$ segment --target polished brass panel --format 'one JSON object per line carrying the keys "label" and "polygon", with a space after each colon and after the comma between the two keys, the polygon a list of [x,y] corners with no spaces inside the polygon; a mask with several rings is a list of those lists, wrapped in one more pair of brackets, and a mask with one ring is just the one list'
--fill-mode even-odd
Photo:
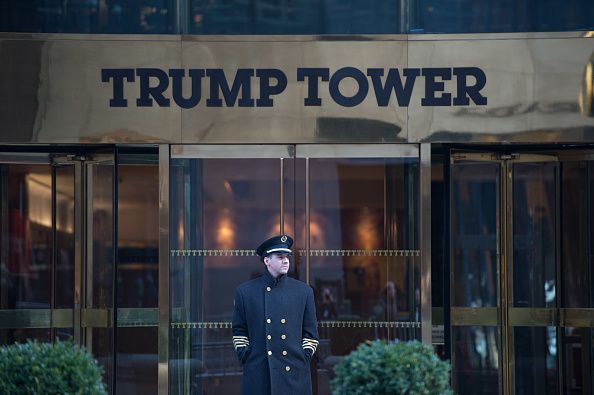
{"label": "polished brass panel", "polygon": [[112,309],[106,309],[84,308],[81,312],[81,326],[84,328],[109,328],[113,327],[112,316]]}
{"label": "polished brass panel", "polygon": [[233,145],[171,145],[171,158],[175,159],[190,158],[281,158],[290,158],[294,156],[293,152],[294,148],[290,145],[243,145],[239,146]]}
{"label": "polished brass panel", "polygon": [[419,158],[419,146],[415,144],[333,144],[315,144],[307,145],[297,145],[296,150],[295,157],[300,158]]}
{"label": "polished brass panel", "polygon": [[49,328],[51,325],[51,309],[27,309],[5,310],[0,310],[0,329],[21,328]]}
{"label": "polished brass panel", "polygon": [[[181,141],[181,109],[175,106],[167,107],[137,107],[136,102],[139,92],[138,82],[124,82],[125,97],[128,101],[128,108],[115,108],[108,106],[113,93],[112,84],[101,82],[101,69],[106,68],[131,68],[154,67],[163,69],[180,68],[181,54],[180,38],[163,37],[147,40],[136,40],[131,36],[125,40],[112,36],[40,35],[33,39],[0,39],[4,58],[26,54],[36,61],[13,70],[13,74],[2,77],[6,88],[0,91],[0,100],[4,103],[20,103],[23,111],[6,111],[7,116],[0,120],[4,131],[0,139],[4,142],[37,143],[78,143],[87,144],[110,143],[157,143],[165,141]],[[171,84],[164,94],[171,96]]]}
{"label": "polished brass panel", "polygon": [[594,309],[590,308],[563,308],[559,310],[559,319],[561,327],[587,327],[594,328]]}
{"label": "polished brass panel", "polygon": [[451,307],[451,322],[452,326],[494,326],[498,325],[499,309],[494,307],[484,308],[456,307]]}
{"label": "polished brass panel", "polygon": [[[433,36],[426,37],[426,40],[409,40],[409,67],[441,67],[452,64],[465,64],[483,69],[487,77],[486,84],[481,92],[487,99],[487,105],[452,106],[436,107],[421,106],[420,101],[424,94],[425,80],[420,80],[414,90],[409,108],[409,141],[503,143],[507,142],[546,143],[592,141],[594,118],[581,115],[578,107],[580,88],[583,72],[593,51],[592,38],[519,39],[517,35],[509,34],[509,39],[477,40],[468,36],[462,40],[444,36],[432,41]],[[453,75],[451,80],[445,81],[445,92],[456,96],[456,79]],[[487,56],[476,57],[477,52]]]}
{"label": "polished brass panel", "polygon": [[[298,143],[471,142],[490,143],[513,142],[592,142],[594,119],[587,111],[580,112],[580,103],[586,103],[591,82],[592,32],[519,33],[432,35],[349,35],[235,36],[35,34],[1,33],[0,38],[6,58],[26,53],[38,61],[13,70],[4,79],[9,83],[0,93],[0,101],[7,103],[25,103],[21,111],[8,111],[0,121],[6,131],[0,137],[3,143],[151,143]],[[378,106],[371,81],[366,99],[354,108],[340,106],[330,98],[327,81],[319,83],[322,106],[303,106],[308,84],[296,80],[296,69],[300,67],[328,67],[331,74],[343,67],[354,67],[365,72],[367,68],[406,68],[448,67],[446,66],[480,67],[487,75],[486,85],[481,92],[488,100],[487,105],[428,107],[420,104],[425,92],[424,76],[416,78],[409,107],[398,105],[393,96],[386,108]],[[158,68],[165,71],[176,68],[221,68],[230,80],[238,68],[276,68],[284,71],[288,78],[286,91],[273,97],[275,107],[205,107],[208,94],[208,78],[203,79],[201,101],[195,108],[182,109],[173,102],[167,107],[136,107],[140,81],[124,82],[124,95],[129,105],[123,108],[109,107],[114,84],[101,82],[101,68]],[[457,96],[456,76],[444,82],[445,92]],[[350,97],[358,87],[347,78],[340,87]],[[259,96],[257,77],[252,78],[252,99]],[[171,100],[171,82],[165,91],[165,97]]]}
{"label": "polished brass panel", "polygon": [[420,149],[420,197],[419,224],[420,222],[419,236],[421,247],[420,291],[421,295],[420,308],[422,326],[421,329],[421,336],[423,343],[431,345],[432,341],[432,315],[431,292],[431,144],[421,144]]}
{"label": "polished brass panel", "polygon": [[55,309],[51,311],[52,328],[73,328],[73,309]]}
{"label": "polished brass panel", "polygon": [[559,323],[559,317],[558,310],[553,308],[529,308],[509,307],[509,326],[557,326]]}
{"label": "polished brass panel", "polygon": [[136,327],[159,326],[159,308],[118,308],[116,322],[118,327]]}
{"label": "polished brass panel", "polygon": [[[307,81],[297,81],[297,69],[301,67],[320,67],[329,68],[330,76],[342,67],[354,67],[366,74],[367,68],[403,68],[407,66],[407,41],[399,39],[389,41],[367,42],[359,39],[340,41],[294,41],[285,37],[276,40],[267,37],[265,41],[221,41],[215,42],[182,40],[181,62],[182,68],[219,68],[224,71],[227,79],[233,78],[238,68],[271,68],[283,70],[288,83],[282,94],[272,96],[273,107],[242,107],[238,106],[206,107],[204,103],[208,95],[208,82],[204,82],[202,100],[196,107],[181,112],[182,143],[235,144],[244,142],[255,143],[363,143],[367,142],[394,143],[407,142],[407,107],[398,106],[394,94],[388,106],[379,107],[369,78],[368,93],[361,103],[354,107],[344,107],[336,103],[330,95],[329,81],[319,82],[319,96],[322,106],[306,106],[303,101],[307,96]],[[357,93],[358,85],[353,79],[347,78],[339,84],[342,94],[350,97]],[[258,78],[252,78],[252,99],[258,99]]]}

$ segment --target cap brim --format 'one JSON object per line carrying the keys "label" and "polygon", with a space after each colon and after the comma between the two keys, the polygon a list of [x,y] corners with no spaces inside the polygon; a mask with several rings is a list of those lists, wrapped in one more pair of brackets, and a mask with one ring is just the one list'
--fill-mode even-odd
{"label": "cap brim", "polygon": [[287,248],[274,248],[269,250],[268,251],[267,249],[266,254],[279,253],[283,253],[292,254],[292,250],[291,250]]}

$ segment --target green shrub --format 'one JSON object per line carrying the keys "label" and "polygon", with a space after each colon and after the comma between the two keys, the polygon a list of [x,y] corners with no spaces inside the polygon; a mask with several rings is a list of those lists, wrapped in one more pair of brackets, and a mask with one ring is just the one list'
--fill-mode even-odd
{"label": "green shrub", "polygon": [[27,341],[27,343],[0,347],[0,394],[9,394],[14,395],[23,394],[83,394],[102,395],[107,393],[102,381],[102,369],[88,352],[70,342],[58,342],[54,344]]}
{"label": "green shrub", "polygon": [[449,382],[450,376],[450,363],[441,360],[434,354],[431,348],[417,341],[389,343],[382,341],[369,341],[358,346],[358,348],[345,357],[335,366],[335,377],[332,381],[334,395],[350,395],[425,394],[438,395],[452,393]]}

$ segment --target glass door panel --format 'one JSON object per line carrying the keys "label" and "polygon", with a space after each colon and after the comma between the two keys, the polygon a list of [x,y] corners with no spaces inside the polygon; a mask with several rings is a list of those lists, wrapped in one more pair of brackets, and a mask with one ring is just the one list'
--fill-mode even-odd
{"label": "glass door panel", "polygon": [[346,147],[296,146],[297,163],[306,168],[297,179],[299,213],[306,217],[299,221],[298,232],[306,241],[306,250],[299,253],[305,264],[300,273],[313,288],[316,299],[320,342],[313,365],[314,387],[318,394],[330,394],[334,366],[361,343],[369,339],[404,340],[420,339],[420,298],[418,230],[418,199],[419,162],[414,147],[396,146],[383,147],[363,146],[356,150]]}
{"label": "glass door panel", "polygon": [[85,237],[85,260],[82,269],[82,282],[83,307],[81,312],[82,342],[93,354],[104,370],[104,380],[110,393],[114,393],[115,372],[114,367],[115,350],[114,333],[115,312],[114,307],[116,245],[115,232],[116,215],[115,204],[115,182],[116,178],[115,155],[113,151],[102,153],[87,153],[81,160],[83,178],[79,181],[84,185]]}
{"label": "glass door panel", "polygon": [[159,247],[158,243],[159,231],[159,177],[158,154],[149,150],[137,151],[123,151],[118,149],[117,165],[118,179],[117,196],[118,200],[117,227],[116,299],[117,313],[115,340],[116,356],[116,393],[124,395],[131,394],[157,394],[158,386],[158,296],[159,279],[158,274]]}
{"label": "glass door panel", "polygon": [[318,394],[329,394],[333,366],[347,353],[367,339],[420,339],[420,293],[418,217],[419,159],[417,146],[299,146],[172,146],[170,165],[170,271],[171,309],[169,377],[171,393],[239,393],[242,371],[230,342],[234,289],[243,282],[260,275],[264,268],[253,250],[263,239],[281,232],[294,236],[294,254],[290,275],[314,287],[321,342],[312,364],[314,392]]}
{"label": "glass door panel", "polygon": [[74,289],[75,251],[74,229],[75,225],[74,211],[75,191],[75,172],[74,165],[70,164],[61,166],[54,166],[55,200],[55,249],[54,253],[56,266],[55,283],[55,308],[73,309],[74,300]]}
{"label": "glass door panel", "polygon": [[557,329],[554,322],[545,322],[556,314],[557,300],[557,273],[558,183],[558,163],[549,161],[531,162],[532,158],[521,155],[517,163],[511,162],[511,175],[512,257],[509,274],[513,287],[511,296],[513,307],[509,313],[511,329],[510,348],[514,359],[513,386],[516,394],[549,394],[558,393],[558,352]]}
{"label": "glass door panel", "polygon": [[487,156],[469,154],[460,161],[454,162],[451,167],[451,246],[451,280],[452,362],[452,381],[456,392],[467,394],[497,394],[501,392],[501,333],[497,325],[499,321],[499,309],[500,237],[499,224],[501,167],[499,161],[493,161]]}
{"label": "glass door panel", "polygon": [[170,356],[170,390],[172,394],[240,393],[241,367],[236,358],[232,342],[231,325],[234,289],[240,284],[261,275],[265,268],[253,251],[264,239],[280,232],[284,178],[292,175],[284,173],[284,163],[289,155],[289,147],[209,147],[173,147],[170,169],[170,246],[171,250],[170,273],[171,305]]}
{"label": "glass door panel", "polygon": [[[476,393],[485,390],[475,380],[481,380],[484,359],[476,358],[485,347],[475,347],[475,357],[466,350],[469,344],[485,344],[478,321],[493,321],[493,314],[498,314],[497,329],[501,333],[499,349],[500,391],[506,394],[561,393],[592,394],[592,328],[594,324],[594,312],[592,301],[592,225],[594,208],[592,197],[592,153],[562,151],[542,154],[453,154],[451,201],[452,284],[453,380],[456,390],[462,393]],[[496,284],[499,312],[480,306],[484,297],[468,297],[476,293],[467,290],[476,288],[480,294],[491,288],[488,281],[463,263],[471,254],[460,248],[460,225],[474,222],[481,218],[480,211],[492,205],[496,196],[502,202],[495,208],[495,247],[490,248],[477,240],[467,244],[476,248],[482,257],[493,257],[496,250],[501,280]],[[459,202],[472,189],[464,186],[467,166],[470,173],[482,178],[491,173],[492,192]],[[465,366],[471,366],[465,361],[473,361],[479,369],[466,376],[460,373]],[[473,212],[467,209],[473,205],[479,208]],[[480,267],[487,268],[488,264],[482,263]]]}
{"label": "glass door panel", "polygon": [[30,338],[42,340],[51,339],[51,313],[54,301],[53,294],[53,275],[54,267],[52,257],[53,250],[52,183],[52,169],[48,155],[40,155],[30,156],[14,154],[8,157],[4,155],[0,156],[0,321],[0,344],[10,344],[16,342],[23,342]]}

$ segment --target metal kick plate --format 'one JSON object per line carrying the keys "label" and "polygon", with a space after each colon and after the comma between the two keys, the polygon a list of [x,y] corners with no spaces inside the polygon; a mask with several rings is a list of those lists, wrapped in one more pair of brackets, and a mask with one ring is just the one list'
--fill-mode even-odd
{"label": "metal kick plate", "polygon": [[498,325],[499,309],[495,307],[481,308],[455,307],[451,307],[451,321],[453,326],[494,326]]}

